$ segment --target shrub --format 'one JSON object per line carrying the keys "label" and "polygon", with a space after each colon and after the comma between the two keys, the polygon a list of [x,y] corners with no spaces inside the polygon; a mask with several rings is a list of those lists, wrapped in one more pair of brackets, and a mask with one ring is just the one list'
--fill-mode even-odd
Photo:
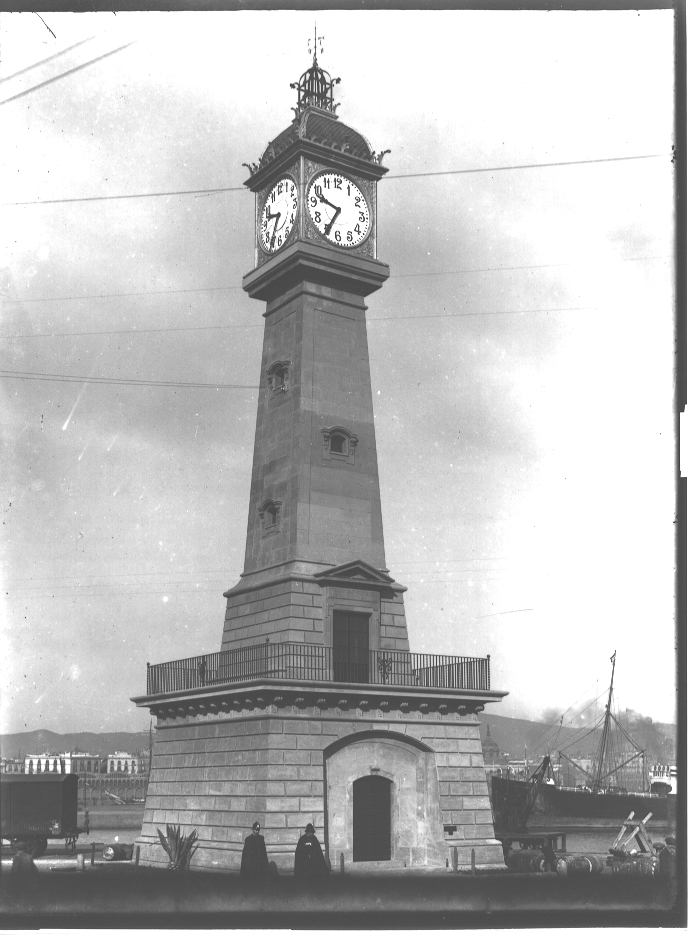
{"label": "shrub", "polygon": [[174,827],[167,824],[165,837],[161,830],[157,829],[158,834],[163,848],[169,857],[168,868],[174,870],[181,871],[189,869],[191,859],[198,847],[196,843],[197,837],[197,830],[192,831],[188,836],[184,836],[179,826]]}

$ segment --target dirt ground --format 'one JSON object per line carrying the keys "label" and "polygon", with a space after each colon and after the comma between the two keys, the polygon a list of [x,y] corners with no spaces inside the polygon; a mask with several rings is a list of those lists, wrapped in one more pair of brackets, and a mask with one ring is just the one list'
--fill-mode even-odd
{"label": "dirt ground", "polygon": [[549,874],[482,874],[475,876],[448,873],[362,876],[333,874],[319,882],[302,883],[287,874],[264,884],[246,885],[237,874],[200,872],[179,873],[134,867],[134,863],[98,863],[79,873],[73,866],[61,865],[25,878],[10,873],[4,862],[0,885],[0,910],[4,927],[65,926],[124,926],[267,927],[477,927],[636,925],[675,926],[683,911],[674,882],[661,878],[619,878],[610,875],[571,879]]}

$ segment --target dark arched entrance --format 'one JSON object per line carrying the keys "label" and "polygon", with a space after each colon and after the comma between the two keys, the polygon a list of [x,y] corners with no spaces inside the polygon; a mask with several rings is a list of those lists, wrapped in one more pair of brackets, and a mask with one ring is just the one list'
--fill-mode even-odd
{"label": "dark arched entrance", "polygon": [[387,778],[376,775],[370,775],[355,780],[353,786],[353,862],[391,860],[391,782]]}

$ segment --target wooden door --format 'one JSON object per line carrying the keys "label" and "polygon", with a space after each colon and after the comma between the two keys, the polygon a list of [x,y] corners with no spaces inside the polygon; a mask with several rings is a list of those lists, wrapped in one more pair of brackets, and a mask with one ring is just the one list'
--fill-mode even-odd
{"label": "wooden door", "polygon": [[382,861],[391,859],[391,781],[381,776],[371,775],[357,779],[353,785],[353,861]]}
{"label": "wooden door", "polygon": [[339,681],[365,683],[369,682],[369,614],[335,610],[333,616],[334,680]]}

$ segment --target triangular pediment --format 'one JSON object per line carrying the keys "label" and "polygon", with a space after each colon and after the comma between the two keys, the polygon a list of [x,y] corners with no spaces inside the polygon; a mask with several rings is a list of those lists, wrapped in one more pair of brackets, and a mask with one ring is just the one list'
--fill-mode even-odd
{"label": "triangular pediment", "polygon": [[342,582],[349,580],[357,582],[387,585],[394,583],[394,579],[364,561],[358,559],[328,569],[315,574],[315,578],[322,581],[329,580],[338,580]]}

